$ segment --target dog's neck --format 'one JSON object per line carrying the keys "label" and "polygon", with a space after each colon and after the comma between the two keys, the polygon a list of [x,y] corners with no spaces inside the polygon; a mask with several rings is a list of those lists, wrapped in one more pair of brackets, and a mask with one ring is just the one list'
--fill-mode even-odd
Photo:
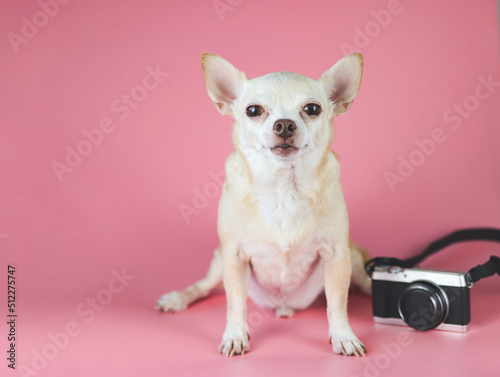
{"label": "dog's neck", "polygon": [[312,151],[295,159],[291,159],[287,161],[274,160],[258,152],[244,153],[241,149],[236,151],[242,155],[246,163],[253,193],[267,195],[272,192],[276,194],[291,198],[315,200],[317,194],[325,183],[325,168],[328,158],[327,154],[331,154],[330,150],[322,151]]}
{"label": "dog's neck", "polygon": [[325,188],[338,178],[336,170],[338,166],[329,148],[322,152],[317,150],[286,162],[272,159],[259,152],[245,153],[237,148],[236,153],[240,155],[238,169],[232,172],[247,182],[239,186],[234,179],[234,192],[240,196],[241,203],[259,211],[264,231],[271,235],[281,250],[286,252],[290,247],[298,242],[310,229],[303,225],[308,224],[313,226],[315,213],[321,204],[319,200]]}

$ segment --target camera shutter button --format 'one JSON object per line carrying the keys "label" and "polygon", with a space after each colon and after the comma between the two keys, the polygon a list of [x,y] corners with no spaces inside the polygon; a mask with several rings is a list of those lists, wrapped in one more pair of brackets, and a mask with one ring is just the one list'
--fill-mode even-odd
{"label": "camera shutter button", "polygon": [[401,273],[403,270],[403,268],[398,266],[393,266],[391,267],[390,267],[388,272],[392,274],[394,274]]}

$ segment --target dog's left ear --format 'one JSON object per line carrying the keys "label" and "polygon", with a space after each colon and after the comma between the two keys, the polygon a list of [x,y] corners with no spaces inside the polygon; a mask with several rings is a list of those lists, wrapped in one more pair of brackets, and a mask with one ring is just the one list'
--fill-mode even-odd
{"label": "dog's left ear", "polygon": [[348,110],[357,94],[360,86],[363,66],[363,56],[359,53],[352,53],[339,60],[335,65],[322,75],[318,81],[322,84],[329,99],[334,105],[334,115],[342,114]]}
{"label": "dog's left ear", "polygon": [[222,114],[233,115],[232,104],[240,94],[244,84],[247,79],[245,75],[224,59],[214,54],[208,53],[202,54],[202,66],[206,85],[209,96]]}

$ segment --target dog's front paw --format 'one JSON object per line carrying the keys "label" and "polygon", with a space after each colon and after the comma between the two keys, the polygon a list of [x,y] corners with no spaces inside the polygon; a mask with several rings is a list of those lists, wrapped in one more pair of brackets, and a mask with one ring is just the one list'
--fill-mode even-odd
{"label": "dog's front paw", "polygon": [[173,291],[172,292],[162,295],[158,300],[155,308],[163,312],[176,312],[181,311],[187,309],[189,302],[188,298],[183,292]]}
{"label": "dog's front paw", "polygon": [[225,333],[222,340],[221,344],[219,346],[219,353],[224,355],[227,357],[231,357],[238,354],[243,355],[250,351],[249,336],[248,332],[242,336],[234,334],[230,335]]}
{"label": "dog's front paw", "polygon": [[332,344],[334,353],[346,356],[360,356],[364,357],[367,351],[365,347],[361,341],[355,336],[347,337],[339,337],[331,336],[330,339],[330,343]]}

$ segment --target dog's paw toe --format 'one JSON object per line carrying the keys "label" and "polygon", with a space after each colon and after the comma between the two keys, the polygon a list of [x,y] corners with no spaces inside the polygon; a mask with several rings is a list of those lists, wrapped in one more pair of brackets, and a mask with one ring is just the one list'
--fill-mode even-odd
{"label": "dog's paw toe", "polygon": [[158,300],[156,304],[155,308],[163,312],[169,312],[171,313],[181,311],[187,309],[188,305],[188,301],[185,296],[182,292],[172,291],[172,292],[162,295]]}
{"label": "dog's paw toe", "polygon": [[232,336],[234,337],[223,337],[221,344],[219,346],[219,353],[224,355],[227,357],[231,357],[234,355],[243,355],[250,351],[250,346],[249,342],[248,337]]}
{"label": "dog's paw toe", "polygon": [[356,356],[360,357],[360,356],[364,357],[367,351],[363,343],[356,338],[336,339],[332,337],[330,341],[333,347],[333,353],[346,356]]}
{"label": "dog's paw toe", "polygon": [[276,316],[282,318],[290,318],[294,315],[294,311],[292,308],[288,307],[281,307],[276,309]]}

